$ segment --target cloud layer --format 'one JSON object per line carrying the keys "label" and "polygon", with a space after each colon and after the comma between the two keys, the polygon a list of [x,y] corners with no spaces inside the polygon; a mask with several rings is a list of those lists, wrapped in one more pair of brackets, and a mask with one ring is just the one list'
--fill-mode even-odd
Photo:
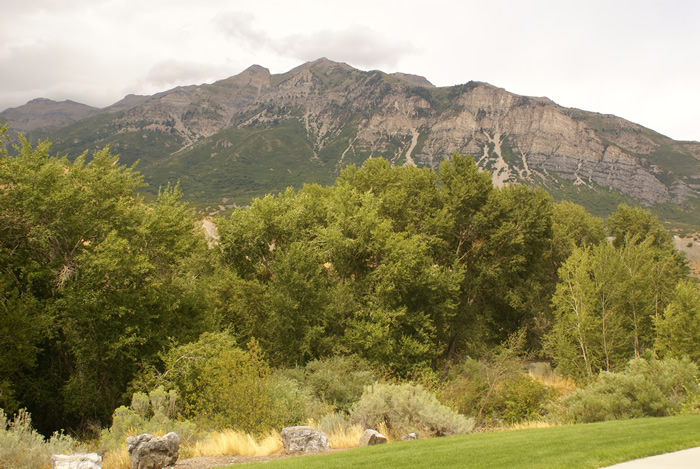
{"label": "cloud layer", "polygon": [[700,140],[700,92],[700,63],[694,59],[699,38],[700,3],[676,0],[661,3],[644,0],[592,0],[585,2],[494,0],[490,2],[438,0],[429,2],[356,0],[352,3],[268,0],[245,2],[238,0],[148,0],[94,0],[88,3],[77,0],[30,0],[3,5],[0,32],[0,110],[40,96],[57,100],[71,99],[95,106],[108,106],[130,93],[152,94],[175,86],[211,82],[239,73],[254,63],[262,65],[280,74],[304,62],[324,57],[360,68],[422,75],[440,87],[476,80],[485,81],[519,94],[547,96],[563,105],[618,115],[676,138]]}

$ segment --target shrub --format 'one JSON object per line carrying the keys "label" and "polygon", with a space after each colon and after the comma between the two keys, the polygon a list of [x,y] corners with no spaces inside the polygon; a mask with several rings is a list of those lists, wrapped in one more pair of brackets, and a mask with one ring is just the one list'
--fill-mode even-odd
{"label": "shrub", "polygon": [[524,421],[539,419],[545,415],[547,406],[556,394],[553,390],[526,375],[519,375],[503,382],[497,387],[494,393],[485,406],[485,412],[490,418],[510,425]]}
{"label": "shrub", "polygon": [[[234,429],[249,433],[260,434],[279,425],[280,421],[275,403],[275,394],[284,401],[285,397],[280,390],[275,390],[273,381],[270,377],[270,370],[257,343],[252,339],[246,350],[239,348],[228,332],[203,333],[198,341],[170,348],[162,357],[166,369],[161,373],[155,369],[141,377],[139,386],[151,383],[162,384],[167,389],[176,389],[183,401],[182,415],[197,423],[200,428],[208,430]],[[296,419],[293,408],[291,418]]]}
{"label": "shrub", "polygon": [[177,394],[173,391],[166,392],[161,386],[148,394],[142,393],[134,393],[130,407],[121,406],[114,411],[111,428],[102,430],[101,439],[102,451],[118,451],[125,447],[126,437],[146,433],[162,435],[172,431],[178,434],[184,443],[192,442],[197,436],[197,429],[193,423],[181,418],[177,418]]}
{"label": "shrub", "polygon": [[274,373],[270,378],[270,384],[275,418],[274,425],[275,428],[304,424],[310,419],[316,420],[320,418],[331,410],[328,406],[315,397],[310,389],[304,386],[298,381],[291,378],[283,374]]}
{"label": "shrub", "polygon": [[279,372],[297,381],[307,388],[320,400],[332,406],[334,410],[347,412],[355,402],[359,400],[365,387],[376,381],[376,376],[367,362],[355,356],[335,356],[311,361],[305,367],[285,370]]}
{"label": "shrub", "polygon": [[3,410],[0,408],[0,466],[19,469],[47,468],[51,467],[50,459],[52,454],[70,454],[76,452],[86,451],[85,447],[80,445],[69,436],[56,432],[48,441],[31,427],[31,415],[22,408],[9,422]]}
{"label": "shrub", "polygon": [[532,378],[515,367],[506,373],[498,374],[489,361],[479,361],[468,359],[456,368],[450,375],[441,394],[444,401],[463,414],[476,416],[480,423],[487,425],[497,425],[503,422],[510,425],[527,420],[539,419],[546,414],[548,404],[558,394],[555,390]]}
{"label": "shrub", "polygon": [[484,363],[468,358],[462,362],[451,367],[445,381],[443,389],[440,393],[441,399],[453,408],[464,415],[480,416],[485,406],[482,402],[483,401],[489,387],[484,370]]}
{"label": "shrub", "polygon": [[398,384],[377,383],[366,388],[359,402],[354,405],[351,412],[351,421],[367,428],[376,428],[381,424],[385,424],[389,431],[398,437],[409,432],[418,432],[426,436],[437,436],[463,434],[472,430],[474,426],[474,420],[459,414],[439,402],[436,397],[420,386],[407,383]]}
{"label": "shrub", "polygon": [[526,336],[523,329],[509,336],[507,340],[484,356],[481,360],[467,359],[450,367],[446,380],[439,393],[442,400],[464,415],[473,415],[479,423],[487,425],[505,423],[511,425],[522,421],[543,417],[547,404],[557,394],[552,388],[529,376],[524,372],[523,361]]}
{"label": "shrub", "polygon": [[699,390],[698,383],[698,367],[686,358],[681,360],[675,359],[637,359],[630,361],[624,371],[619,373],[601,372],[596,381],[563,400],[561,418],[567,422],[589,422],[635,418],[650,416],[654,417],[665,416],[680,412],[686,403],[692,400]]}
{"label": "shrub", "polygon": [[203,362],[195,384],[189,390],[188,400],[189,404],[188,414],[195,418],[202,427],[217,430],[231,428],[248,433],[259,434],[276,426],[278,422],[275,413],[274,398],[269,374],[270,370],[255,342],[251,342],[248,352],[234,347],[227,348]]}

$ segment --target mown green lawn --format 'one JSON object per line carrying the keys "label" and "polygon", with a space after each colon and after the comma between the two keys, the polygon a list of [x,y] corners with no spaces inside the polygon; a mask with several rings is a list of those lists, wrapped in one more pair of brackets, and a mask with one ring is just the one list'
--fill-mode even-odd
{"label": "mown green lawn", "polygon": [[426,468],[460,467],[475,468],[525,468],[530,467],[547,468],[596,468],[638,458],[700,446],[700,415],[676,417],[651,418],[492,433],[487,433],[395,443],[379,446],[359,448],[327,455],[295,457],[255,464],[251,467],[280,468],[335,468],[339,467]]}

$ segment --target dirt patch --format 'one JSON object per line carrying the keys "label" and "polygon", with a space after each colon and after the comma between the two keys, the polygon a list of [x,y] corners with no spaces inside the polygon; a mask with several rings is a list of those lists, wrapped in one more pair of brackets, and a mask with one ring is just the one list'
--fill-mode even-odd
{"label": "dirt patch", "polygon": [[685,253],[688,259],[689,266],[691,270],[691,275],[697,278],[700,278],[700,234],[695,234],[688,237],[682,237],[674,236],[673,239],[674,244],[677,250]]}

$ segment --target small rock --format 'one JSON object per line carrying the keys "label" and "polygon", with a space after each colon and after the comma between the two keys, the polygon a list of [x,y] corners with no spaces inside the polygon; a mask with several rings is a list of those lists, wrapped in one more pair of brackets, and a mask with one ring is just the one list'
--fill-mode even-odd
{"label": "small rock", "polygon": [[359,441],[359,446],[364,446],[382,444],[387,443],[387,438],[383,435],[377,431],[372,429],[366,429],[361,437]]}
{"label": "small rock", "polygon": [[326,434],[309,426],[295,426],[283,428],[281,435],[282,440],[285,453],[289,454],[300,453],[310,453],[321,452],[330,450],[330,445]]}
{"label": "small rock", "polygon": [[179,456],[179,450],[180,438],[176,433],[171,432],[162,437],[155,437],[149,434],[143,434],[136,437],[128,437],[126,441],[132,467],[132,469],[160,469],[174,465]]}
{"label": "small rock", "polygon": [[402,440],[407,441],[412,440],[416,440],[417,438],[417,437],[416,433],[412,432],[407,434],[402,437]]}
{"label": "small rock", "polygon": [[78,453],[71,455],[52,455],[51,460],[51,465],[52,469],[101,469],[102,457],[96,453]]}

